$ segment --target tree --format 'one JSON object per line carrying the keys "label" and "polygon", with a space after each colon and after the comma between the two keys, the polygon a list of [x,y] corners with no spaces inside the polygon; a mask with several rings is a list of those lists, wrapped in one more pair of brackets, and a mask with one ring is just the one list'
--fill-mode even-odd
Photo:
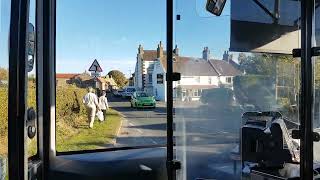
{"label": "tree", "polygon": [[262,108],[275,105],[277,103],[281,105],[286,104],[296,104],[297,100],[296,98],[299,92],[300,86],[300,64],[299,60],[292,57],[288,55],[282,55],[268,54],[264,53],[260,54],[257,53],[248,55],[244,54],[239,54],[238,61],[240,65],[241,69],[245,70],[247,74],[246,76],[238,77],[234,78],[234,88],[236,97],[238,101],[242,104],[246,103],[253,104]]}
{"label": "tree", "polygon": [[238,57],[238,61],[241,66],[245,61],[247,58],[246,54],[244,53],[239,53]]}
{"label": "tree", "polygon": [[8,80],[8,70],[4,68],[1,68],[0,66],[0,80]]}
{"label": "tree", "polygon": [[127,85],[128,81],[124,74],[125,73],[120,72],[122,71],[117,70],[113,70],[109,72],[108,75],[111,76],[119,87],[122,88]]}
{"label": "tree", "polygon": [[248,75],[244,76],[236,76],[234,79],[234,93],[238,103],[242,105],[248,104],[252,104],[254,105],[261,110],[265,110],[275,104],[274,92],[273,92],[272,88],[274,81],[275,80],[271,77],[262,75]]}
{"label": "tree", "polygon": [[278,55],[270,54],[262,53],[264,54],[259,53],[255,53],[247,56],[246,54],[242,53],[240,53],[238,57],[238,61],[241,69],[246,71],[246,73],[251,74],[259,75],[276,76],[276,73],[277,75],[279,71],[285,71],[288,66],[289,65],[293,65],[298,63],[299,61],[295,59],[291,56],[285,55]]}
{"label": "tree", "polygon": [[246,73],[250,74],[269,75],[275,75],[276,70],[276,66],[277,58],[276,59],[273,55],[267,54],[254,54],[250,56],[246,56],[245,54],[239,54],[238,60],[241,68],[242,69],[246,71]]}

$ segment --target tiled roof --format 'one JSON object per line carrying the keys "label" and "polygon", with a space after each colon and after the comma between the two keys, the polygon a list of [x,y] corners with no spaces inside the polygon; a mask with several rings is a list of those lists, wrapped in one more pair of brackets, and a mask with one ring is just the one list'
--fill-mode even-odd
{"label": "tiled roof", "polygon": [[74,74],[62,73],[58,73],[57,75],[56,73],[56,78],[65,79],[70,79],[80,74]]}
{"label": "tiled roof", "polygon": [[[211,66],[206,60],[197,58],[187,57],[181,57],[179,56],[174,59],[176,59],[173,63],[173,71],[181,73],[182,76],[218,76],[218,74]],[[165,69],[166,70],[167,65],[166,61],[166,57],[161,58],[161,60],[163,66]]]}
{"label": "tiled roof", "polygon": [[216,70],[220,73],[221,76],[234,76],[239,75],[242,73],[238,70],[232,65],[225,61],[219,60],[210,60],[210,62],[213,66],[215,69]]}
{"label": "tiled roof", "polygon": [[[181,75],[186,76],[219,76],[217,75],[226,76],[234,76],[239,75],[242,73],[238,70],[232,65],[224,61],[220,60],[210,60],[210,62],[201,58],[183,57],[178,56],[178,57],[174,58],[176,59],[173,63],[173,71],[181,73]],[[160,59],[161,64],[162,64],[164,68],[166,72],[167,65],[166,60],[167,62],[166,57],[165,55],[164,57]]]}
{"label": "tiled roof", "polygon": [[157,51],[155,50],[144,50],[143,59],[145,61],[155,61],[153,60],[157,59]]}
{"label": "tiled roof", "polygon": [[[212,59],[208,61],[204,59],[200,58],[199,58],[176,56],[175,60],[173,63],[174,72],[179,72],[182,74],[180,75],[189,76],[219,76],[217,75],[226,76],[234,76],[239,75],[242,73],[234,67],[234,65],[222,60],[216,60]],[[156,61],[157,59],[157,50],[144,50],[143,59],[145,61]],[[166,60],[167,56],[166,55],[166,51],[164,51],[163,56],[160,60],[161,64],[166,72],[167,65]]]}
{"label": "tiled roof", "polygon": [[81,73],[83,74],[79,74],[74,77],[76,79],[78,79],[82,81],[87,81],[93,78],[88,74],[86,73]]}
{"label": "tiled roof", "polygon": [[[157,50],[144,50],[143,59],[145,61],[155,61],[157,58]],[[165,51],[163,51],[163,55],[166,56],[167,52]]]}

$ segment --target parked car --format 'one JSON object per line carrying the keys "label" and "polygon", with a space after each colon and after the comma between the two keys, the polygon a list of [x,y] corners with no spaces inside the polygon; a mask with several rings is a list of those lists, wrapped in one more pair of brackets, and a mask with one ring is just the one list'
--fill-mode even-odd
{"label": "parked car", "polygon": [[130,99],[134,92],[136,91],[134,87],[128,87],[126,88],[125,89],[123,93],[122,92],[122,97],[125,98],[126,98]]}
{"label": "parked car", "polygon": [[114,90],[113,93],[114,96],[117,97],[121,97],[123,92],[123,90]]}
{"label": "parked car", "polygon": [[134,92],[131,98],[131,107],[138,108],[148,107],[155,108],[156,106],[156,102],[154,97],[152,96],[147,95],[147,93],[143,92]]}

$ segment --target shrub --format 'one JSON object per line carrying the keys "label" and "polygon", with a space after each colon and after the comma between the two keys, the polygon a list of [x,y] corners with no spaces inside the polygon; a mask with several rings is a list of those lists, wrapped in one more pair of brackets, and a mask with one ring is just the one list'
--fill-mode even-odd
{"label": "shrub", "polygon": [[203,103],[208,104],[212,107],[214,107],[220,109],[220,108],[224,109],[232,105],[233,99],[233,94],[232,90],[228,88],[220,87],[221,88],[217,88],[205,90],[202,93],[200,100]]}
{"label": "shrub", "polygon": [[273,77],[264,76],[260,75],[248,75],[244,76],[238,76],[234,78],[234,90],[235,96],[238,102],[239,103],[243,105],[246,104],[252,104],[258,107],[262,110],[263,110],[267,109],[276,104],[275,99],[274,92],[274,82],[275,82]]}
{"label": "shrub", "polygon": [[81,115],[85,115],[86,111],[85,107],[83,106],[82,99],[83,97],[86,93],[86,89],[79,88],[75,86],[71,85],[65,85],[67,86],[58,87],[56,93],[56,114],[57,130],[61,130],[68,129],[72,128],[70,127],[77,128],[79,124],[85,120],[81,119]]}
{"label": "shrub", "polygon": [[0,88],[0,121],[0,137],[7,137],[8,122],[8,92],[7,88]]}
{"label": "shrub", "polygon": [[[69,137],[77,133],[77,129],[80,124],[86,123],[85,114],[85,108],[82,104],[82,98],[86,93],[86,89],[82,89],[72,85],[66,85],[68,86],[57,87],[56,98],[56,115],[57,135],[57,139]],[[0,154],[6,154],[7,150],[3,148],[8,146],[7,145],[8,121],[8,88],[0,87],[0,140],[1,145],[0,148]],[[36,108],[36,95],[35,86],[33,82],[29,82],[29,87],[27,103],[28,103],[28,107],[32,107]]]}

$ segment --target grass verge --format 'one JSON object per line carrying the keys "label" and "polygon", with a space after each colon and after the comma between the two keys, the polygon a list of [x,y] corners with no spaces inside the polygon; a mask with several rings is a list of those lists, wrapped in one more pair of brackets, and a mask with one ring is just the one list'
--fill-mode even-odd
{"label": "grass verge", "polygon": [[70,137],[59,137],[59,133],[57,136],[56,143],[56,148],[58,152],[75,151],[98,149],[109,147],[113,142],[117,135],[118,129],[120,128],[122,117],[118,111],[111,109],[107,113],[107,120],[102,122],[96,119],[94,123],[94,127],[92,129],[88,128],[88,123],[83,123],[78,126],[78,132]]}

